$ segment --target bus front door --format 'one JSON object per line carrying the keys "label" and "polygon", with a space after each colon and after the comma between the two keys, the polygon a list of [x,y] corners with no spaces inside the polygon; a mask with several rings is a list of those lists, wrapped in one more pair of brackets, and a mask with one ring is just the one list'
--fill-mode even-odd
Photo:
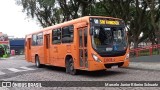
{"label": "bus front door", "polygon": [[87,55],[87,27],[82,27],[84,28],[79,28],[78,30],[78,34],[79,38],[78,36],[79,48],[79,64],[80,68],[88,68],[88,64],[87,57],[88,53]]}
{"label": "bus front door", "polygon": [[46,64],[50,64],[50,57],[49,59],[50,55],[49,57],[50,53],[50,48],[49,50],[50,46],[50,35],[48,34],[46,35],[45,36],[45,52],[44,50],[45,62]]}

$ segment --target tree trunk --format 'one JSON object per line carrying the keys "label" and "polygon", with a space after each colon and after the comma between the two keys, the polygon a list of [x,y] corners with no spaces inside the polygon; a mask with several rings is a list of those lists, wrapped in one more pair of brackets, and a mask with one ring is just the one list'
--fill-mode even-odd
{"label": "tree trunk", "polygon": [[133,41],[134,45],[134,49],[137,48],[138,48],[138,39],[136,38],[135,37]]}

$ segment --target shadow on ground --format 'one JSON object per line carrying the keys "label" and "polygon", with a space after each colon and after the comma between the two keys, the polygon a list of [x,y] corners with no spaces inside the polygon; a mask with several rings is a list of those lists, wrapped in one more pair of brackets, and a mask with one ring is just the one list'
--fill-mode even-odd
{"label": "shadow on ground", "polygon": [[[113,70],[109,69],[111,70],[107,70],[95,71],[89,71],[77,70],[77,72],[76,76],[82,76],[95,77],[103,77],[116,75],[123,74],[126,72],[114,71],[116,69]],[[65,72],[65,68],[62,67],[50,66],[43,65],[43,67],[41,67],[50,71],[53,71],[61,73],[68,74]]]}

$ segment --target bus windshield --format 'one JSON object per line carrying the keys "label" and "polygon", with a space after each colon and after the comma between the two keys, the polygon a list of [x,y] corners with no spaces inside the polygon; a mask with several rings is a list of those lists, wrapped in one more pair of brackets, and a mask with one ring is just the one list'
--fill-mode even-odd
{"label": "bus windshield", "polygon": [[125,29],[124,27],[110,27],[99,25],[101,26],[94,26],[92,38],[92,45],[95,50],[100,53],[111,52],[123,51],[126,50],[127,46],[127,39]]}

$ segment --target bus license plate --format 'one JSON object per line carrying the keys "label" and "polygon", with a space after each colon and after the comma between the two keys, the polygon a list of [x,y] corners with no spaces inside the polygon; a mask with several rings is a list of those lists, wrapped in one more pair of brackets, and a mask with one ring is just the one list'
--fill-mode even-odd
{"label": "bus license plate", "polygon": [[112,69],[117,68],[118,68],[118,65],[115,65],[110,68],[114,68]]}

